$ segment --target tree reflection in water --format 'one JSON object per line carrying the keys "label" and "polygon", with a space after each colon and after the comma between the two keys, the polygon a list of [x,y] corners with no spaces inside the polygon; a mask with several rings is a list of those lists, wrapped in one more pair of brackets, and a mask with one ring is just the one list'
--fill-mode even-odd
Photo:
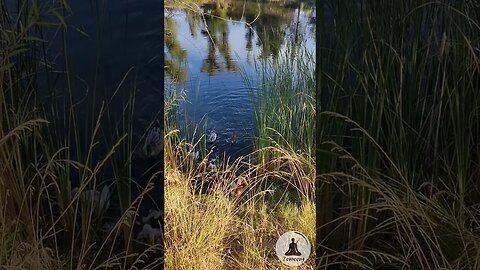
{"label": "tree reflection in water", "polygon": [[165,46],[168,50],[169,54],[164,54],[165,67],[165,71],[167,75],[172,81],[177,82],[184,83],[187,79],[187,72],[185,66],[184,68],[187,58],[187,51],[181,47],[181,45],[178,39],[178,27],[175,21],[172,17],[165,16],[164,21],[165,32],[164,39]]}
{"label": "tree reflection in water", "polygon": [[[238,62],[233,58],[229,36],[229,22],[234,21],[249,23],[245,25],[246,52],[252,53],[255,45],[259,50],[258,57],[264,59],[278,57],[281,49],[287,42],[295,44],[303,42],[306,38],[307,32],[306,25],[299,23],[300,12],[309,17],[307,24],[311,24],[312,36],[314,32],[315,12],[314,3],[292,2],[288,3],[278,2],[232,1],[219,4],[205,4],[201,6],[202,14],[197,11],[183,10],[191,37],[196,37],[200,32],[208,42],[206,56],[200,68],[201,72],[213,76],[219,72],[235,72],[239,70]],[[172,15],[166,14],[165,19],[165,45],[168,51],[165,60],[167,70],[166,74],[171,78],[175,77],[177,81],[184,81],[186,77],[185,63],[187,52],[179,45],[177,33],[177,23]]]}

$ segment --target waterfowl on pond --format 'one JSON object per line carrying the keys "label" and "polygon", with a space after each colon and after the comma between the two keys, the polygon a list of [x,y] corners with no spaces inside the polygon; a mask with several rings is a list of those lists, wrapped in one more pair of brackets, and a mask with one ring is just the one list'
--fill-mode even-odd
{"label": "waterfowl on pond", "polygon": [[229,141],[230,144],[232,145],[237,143],[238,139],[236,132],[234,132],[230,138]]}
{"label": "waterfowl on pond", "polygon": [[212,143],[216,141],[217,137],[217,135],[215,131],[213,131],[208,135],[207,140],[207,142]]}
{"label": "waterfowl on pond", "polygon": [[145,217],[142,218],[142,222],[146,224],[146,223],[150,222],[151,219],[158,220],[161,216],[161,212],[153,209],[150,209],[149,212],[149,214]]}
{"label": "waterfowl on pond", "polygon": [[243,193],[245,190],[247,186],[247,182],[244,176],[239,176],[236,182],[232,182],[231,188],[232,186],[231,193],[234,197],[238,199]]}
{"label": "waterfowl on pond", "polygon": [[106,211],[110,206],[110,192],[108,186],[104,186],[101,192],[94,189],[84,190],[78,196],[78,192],[81,190],[78,187],[74,188],[71,192],[72,199],[77,198],[75,197],[80,196],[80,200],[89,205],[92,205],[98,215],[100,215]]}
{"label": "waterfowl on pond", "polygon": [[154,228],[150,225],[149,224],[145,224],[142,229],[137,236],[136,239],[140,241],[146,241],[152,244],[160,243],[161,241],[161,233],[160,229],[156,228]]}
{"label": "waterfowl on pond", "polygon": [[100,231],[101,231],[102,234],[101,235],[102,239],[108,243],[112,242],[116,236],[117,235],[113,232],[116,228],[114,223],[110,222],[105,222],[102,226]]}
{"label": "waterfowl on pond", "polygon": [[192,152],[190,153],[195,161],[198,161],[200,158],[200,151],[194,151],[196,152]]}
{"label": "waterfowl on pond", "polygon": [[163,131],[158,127],[153,127],[148,133],[145,139],[145,141],[142,149],[143,153],[142,153],[145,158],[152,158],[157,156],[163,151],[164,137]]}
{"label": "waterfowl on pond", "polygon": [[207,169],[210,170],[216,170],[217,168],[216,164],[209,162],[207,165]]}
{"label": "waterfowl on pond", "polygon": [[207,162],[207,170],[215,170],[217,169],[219,164],[219,160],[218,156],[213,156],[215,157],[210,157]]}
{"label": "waterfowl on pond", "polygon": [[208,161],[207,165],[207,169],[210,170],[216,170],[217,168],[217,166],[215,162],[216,160],[214,159],[210,161]]}

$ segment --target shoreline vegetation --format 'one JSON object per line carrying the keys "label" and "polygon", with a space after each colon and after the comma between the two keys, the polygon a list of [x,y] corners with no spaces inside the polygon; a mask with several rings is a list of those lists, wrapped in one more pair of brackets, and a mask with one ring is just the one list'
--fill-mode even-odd
{"label": "shoreline vegetation", "polygon": [[[135,143],[133,132],[133,120],[137,75],[136,67],[126,70],[122,80],[118,82],[115,93],[106,98],[95,90],[84,89],[83,81],[73,74],[69,54],[67,31],[77,31],[66,22],[71,11],[67,1],[27,1],[19,0],[16,6],[5,1],[0,2],[0,268],[13,269],[87,269],[102,268],[109,269],[154,268],[162,264],[162,234],[158,223],[160,211],[153,206],[146,208],[146,202],[153,203],[161,200],[158,187],[162,186],[163,165],[152,158],[144,176],[135,177],[135,167],[139,164],[137,157],[147,136]],[[60,52],[52,52],[53,48],[60,48]]]}
{"label": "shoreline vegetation", "polygon": [[[155,133],[164,124],[165,189],[166,259],[174,269],[213,269],[234,264],[238,269],[267,269],[273,265],[282,267],[271,250],[279,234],[289,229],[302,230],[313,244],[315,231],[312,187],[315,173],[311,145],[304,149],[296,149],[272,130],[283,125],[270,127],[259,121],[259,127],[272,137],[262,138],[269,143],[250,156],[231,164],[221,163],[213,170],[193,162],[186,141],[180,136],[176,122],[171,120],[177,97],[167,98],[163,124],[152,121],[140,139],[134,139],[134,121],[137,68],[126,70],[113,95],[103,100],[94,97],[104,96],[94,92],[84,98],[81,85],[71,69],[66,31],[73,31],[67,23],[68,13],[73,12],[66,1],[59,0],[46,3],[19,1],[17,6],[7,7],[6,1],[1,1],[0,118],[0,238],[0,266],[24,269],[69,269],[76,268],[137,269],[156,268],[163,262],[163,233],[159,222],[162,209],[142,209],[144,201],[152,201],[152,192],[161,184],[164,165],[149,154],[159,152],[149,146],[161,144]],[[313,121],[313,84],[309,83],[308,93],[300,95],[307,104],[299,109],[287,111],[289,118],[297,114],[303,117],[297,128]],[[265,96],[273,94],[269,87],[280,87],[286,92],[294,83],[285,74],[275,81],[279,84],[261,88]],[[49,48],[54,41],[60,43],[61,53],[54,63]],[[142,168],[146,173],[137,180],[135,169],[140,164],[150,164]],[[313,269],[313,253],[302,269]],[[258,110],[272,109],[259,98]],[[298,97],[279,96],[287,104]],[[309,81],[314,78],[311,71],[303,79]],[[138,158],[146,156],[150,159],[138,163]],[[251,161],[263,157],[260,163]]]}
{"label": "shoreline vegetation", "polygon": [[[315,168],[314,118],[315,114],[315,56],[304,47],[291,45],[274,59],[262,58],[255,61],[255,74],[241,73],[246,88],[251,90],[255,124],[252,153],[234,160],[220,157],[213,158],[206,146],[210,136],[203,125],[191,128],[191,124],[178,119],[188,119],[181,108],[186,102],[186,92],[181,77],[176,85],[174,76],[168,77],[173,81],[165,96],[165,268],[171,269],[290,269],[279,261],[275,253],[275,244],[279,236],[290,230],[297,230],[304,233],[312,245],[312,253],[309,260],[298,269],[314,269],[315,217],[314,190]],[[176,53],[174,43],[169,41],[169,49]],[[173,37],[175,28],[171,27]]]}
{"label": "shoreline vegetation", "polygon": [[480,96],[479,27],[480,17],[478,1],[327,1],[319,6],[320,22],[317,37],[320,41],[317,102],[321,108],[317,119],[319,153],[317,157],[318,184],[317,203],[318,225],[319,269],[437,269],[479,269],[479,231],[480,217],[478,213],[480,157]]}
{"label": "shoreline vegetation", "polygon": [[[207,134],[202,134],[195,140],[189,140],[176,118],[177,108],[184,100],[184,89],[169,89],[166,93],[163,123],[152,122],[138,141],[133,137],[137,69],[127,70],[114,95],[104,99],[82,99],[80,83],[70,68],[66,31],[72,31],[66,21],[70,8],[65,0],[48,1],[41,6],[38,1],[19,0],[12,10],[7,7],[7,0],[0,3],[0,267],[19,269],[108,269],[155,268],[161,264],[164,248],[166,265],[177,269],[288,269],[278,261],[272,249],[279,235],[288,230],[302,231],[319,250],[319,265],[314,266],[314,252],[301,269],[477,269],[480,264],[480,218],[478,209],[480,170],[480,115],[479,9],[477,1],[332,1],[318,6],[320,23],[317,36],[320,46],[317,76],[312,73],[313,56],[304,55],[305,61],[292,61],[288,53],[279,64],[260,60],[258,67],[259,81],[251,81],[245,73],[245,84],[259,91],[254,100],[256,138],[252,155],[236,160],[208,166],[209,153],[205,150],[197,161],[194,149],[201,148]],[[139,152],[158,153],[145,145],[146,137],[160,145],[159,137],[149,131],[164,128],[164,165],[152,156],[140,181],[134,176]],[[140,206],[151,200],[151,191],[165,185],[165,240],[158,224],[160,213]],[[49,45],[55,41],[62,48],[56,64]],[[315,76],[319,85],[315,100]],[[303,90],[293,95],[291,89]]]}
{"label": "shoreline vegetation", "polygon": [[[297,68],[306,68],[309,63],[305,57],[305,62],[288,60],[275,67],[266,63],[260,71],[271,84],[264,85],[255,106],[257,116],[256,125],[257,133],[255,149],[252,154],[229,163],[225,159],[215,166],[209,167],[209,155],[196,159],[194,154],[205,139],[205,134],[196,142],[188,142],[177,125],[175,108],[181,100],[170,98],[166,99],[165,190],[165,218],[166,222],[165,237],[165,257],[166,269],[210,269],[269,269],[273,267],[286,268],[277,259],[273,248],[278,237],[288,230],[299,230],[306,234],[313,246],[315,235],[315,216],[314,193],[315,167],[313,146],[301,143],[310,141],[307,136],[313,137],[313,132],[308,134],[308,128],[313,128],[314,103],[314,74],[312,68],[305,73],[291,72]],[[314,269],[314,250],[310,260],[299,269]],[[287,122],[281,120],[291,118],[297,119],[296,125],[289,126]],[[299,80],[297,85],[291,81],[293,73]],[[304,100],[306,108],[302,107],[299,99]],[[173,96],[180,96],[174,91]],[[277,69],[281,65],[285,69]],[[271,105],[275,100],[276,106]]]}

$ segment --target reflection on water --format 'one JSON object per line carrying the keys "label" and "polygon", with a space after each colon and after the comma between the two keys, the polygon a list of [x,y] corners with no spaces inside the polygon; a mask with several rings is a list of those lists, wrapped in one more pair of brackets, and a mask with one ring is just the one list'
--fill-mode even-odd
{"label": "reflection on water", "polygon": [[[165,8],[165,44],[164,48],[166,81],[167,87],[184,87],[187,91],[187,101],[181,113],[181,121],[187,120],[190,125],[206,125],[208,131],[214,130],[218,135],[215,145],[220,157],[225,151],[233,158],[250,152],[253,130],[252,89],[247,89],[241,74],[255,75],[255,61],[259,59],[277,59],[288,46],[305,46],[314,53],[315,47],[315,9],[313,4],[299,3],[282,4],[278,2],[261,3],[250,1],[237,1],[233,0],[228,3],[228,7],[213,5],[202,5],[199,10],[172,8]],[[233,138],[235,138],[235,143],[231,144]]]}

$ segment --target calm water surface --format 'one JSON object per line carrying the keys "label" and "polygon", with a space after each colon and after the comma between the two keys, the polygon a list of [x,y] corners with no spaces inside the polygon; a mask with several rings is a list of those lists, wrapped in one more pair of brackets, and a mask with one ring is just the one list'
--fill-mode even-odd
{"label": "calm water surface", "polygon": [[[170,8],[165,8],[165,44],[164,49],[166,69],[166,88],[185,88],[187,101],[180,112],[179,121],[191,126],[206,127],[207,133],[215,131],[218,136],[214,144],[216,155],[221,156],[225,153],[232,158],[250,153],[252,149],[252,137],[254,133],[254,112],[252,106],[252,99],[255,89],[248,89],[244,78],[246,74],[250,80],[256,79],[255,63],[259,64],[260,59],[278,59],[289,45],[306,46],[313,54],[315,50],[315,7],[304,3],[287,4],[282,2],[268,3],[260,3],[249,1],[231,1],[228,8],[224,9],[213,6],[202,6],[199,11]],[[238,138],[236,144],[230,144],[233,137]]]}
{"label": "calm water surface", "polygon": [[[115,127],[121,126],[128,113],[123,108],[131,93],[135,91],[135,107],[133,119],[133,144],[138,143],[152,121],[158,120],[158,125],[163,125],[163,71],[164,65],[162,48],[164,35],[163,24],[163,1],[153,0],[128,0],[116,1],[98,0],[92,1],[73,0],[68,2],[70,9],[66,14],[67,32],[52,30],[45,35],[53,42],[46,49],[54,62],[52,75],[46,80],[52,90],[42,94],[44,105],[57,104],[60,115],[59,134],[65,136],[61,126],[62,118],[68,118],[69,96],[67,89],[67,76],[64,71],[68,66],[79,126],[81,149],[86,149],[91,141],[92,130],[98,118],[101,106],[108,104],[108,115],[104,113],[96,141],[93,156],[93,164],[105,158],[106,152],[111,149],[111,145],[104,143],[103,136],[115,136]],[[161,156],[154,160],[141,160],[134,157],[131,175],[127,170],[128,166],[119,166],[123,170],[114,176],[108,161],[104,170],[99,174],[99,185],[110,184],[119,177],[131,179],[132,193],[133,199],[143,189],[153,173],[164,170]],[[163,175],[156,178],[155,187],[142,202],[139,215],[145,216],[149,209],[155,208],[162,203],[163,193]],[[79,185],[79,177],[76,171],[72,170],[72,188]],[[112,199],[112,212],[118,211],[118,206],[116,200]],[[75,145],[72,145],[72,158],[77,159]],[[79,160],[83,162],[87,153],[83,152]],[[117,149],[116,157],[122,155],[121,150]],[[12,4],[12,11],[17,8]],[[64,115],[60,114],[65,109]]]}

